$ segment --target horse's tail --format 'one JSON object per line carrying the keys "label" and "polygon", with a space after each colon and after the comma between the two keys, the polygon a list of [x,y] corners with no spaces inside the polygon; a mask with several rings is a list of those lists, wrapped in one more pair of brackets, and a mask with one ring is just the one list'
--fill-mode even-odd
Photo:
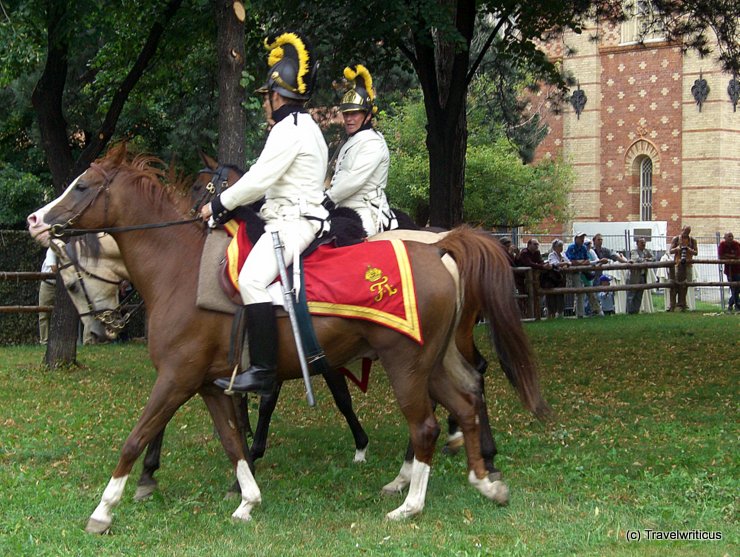
{"label": "horse's tail", "polygon": [[519,395],[524,405],[541,419],[551,412],[541,393],[533,353],[527,336],[521,324],[519,309],[513,294],[515,288],[513,274],[508,258],[503,249],[495,239],[486,233],[464,225],[453,230],[436,244],[450,254],[458,265],[463,290],[465,310],[475,311],[487,321],[491,338],[498,355],[501,366],[506,376]]}

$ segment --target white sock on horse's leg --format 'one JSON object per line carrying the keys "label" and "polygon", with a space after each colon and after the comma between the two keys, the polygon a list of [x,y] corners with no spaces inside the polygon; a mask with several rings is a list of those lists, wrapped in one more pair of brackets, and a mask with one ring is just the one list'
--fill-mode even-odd
{"label": "white sock on horse's leg", "polygon": [[245,460],[238,460],[236,468],[236,474],[241,490],[242,500],[239,506],[232,515],[233,518],[246,521],[251,519],[251,512],[252,508],[261,502],[261,495],[260,490],[250,469]]}
{"label": "white sock on horse's leg", "polygon": [[414,458],[412,466],[411,476],[411,480],[408,494],[403,504],[399,507],[385,516],[392,520],[400,520],[420,513],[424,508],[426,492],[431,469],[430,466],[419,461]]}
{"label": "white sock on horse's leg", "polygon": [[405,460],[396,478],[387,484],[382,489],[382,493],[390,495],[401,493],[410,484],[412,469],[412,462]]}
{"label": "white sock on horse's leg", "polygon": [[86,530],[92,533],[103,533],[108,530],[112,522],[112,508],[116,506],[120,501],[127,481],[128,475],[117,478],[112,478],[104,491],[101,501],[90,517]]}

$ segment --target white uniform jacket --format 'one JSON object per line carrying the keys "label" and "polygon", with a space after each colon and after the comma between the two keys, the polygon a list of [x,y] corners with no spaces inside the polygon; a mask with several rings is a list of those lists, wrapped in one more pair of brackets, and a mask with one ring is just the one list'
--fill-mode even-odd
{"label": "white uniform jacket", "polygon": [[389,227],[390,221],[390,210],[384,191],[387,183],[390,160],[389,150],[382,135],[373,129],[364,129],[349,137],[341,148],[338,155],[334,174],[327,195],[337,206],[351,208],[357,211],[363,219],[363,224],[369,236]]}
{"label": "white uniform jacket", "polygon": [[260,214],[267,223],[277,220],[295,220],[301,217],[309,216],[324,220],[328,217],[328,213],[321,204],[324,196],[324,179],[328,158],[328,148],[319,127],[308,113],[299,112],[289,114],[273,126],[265,145],[258,159],[244,176],[221,194],[220,201],[227,210],[255,202],[264,196],[266,200]]}

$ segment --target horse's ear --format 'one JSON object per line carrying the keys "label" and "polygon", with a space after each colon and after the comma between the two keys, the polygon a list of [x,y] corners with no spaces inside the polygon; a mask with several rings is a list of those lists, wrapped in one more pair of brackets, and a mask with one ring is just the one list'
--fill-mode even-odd
{"label": "horse's ear", "polygon": [[115,165],[122,163],[125,159],[127,155],[127,145],[126,141],[121,141],[112,145],[104,158],[111,161]]}
{"label": "horse's ear", "polygon": [[198,153],[200,157],[203,162],[209,169],[214,170],[218,168],[218,162],[213,158],[208,155],[204,152],[198,148]]}

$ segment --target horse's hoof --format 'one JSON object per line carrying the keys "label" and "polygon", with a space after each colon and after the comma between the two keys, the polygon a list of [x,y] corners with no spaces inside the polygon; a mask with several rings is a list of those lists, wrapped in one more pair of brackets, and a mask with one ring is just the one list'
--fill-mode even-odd
{"label": "horse's hoof", "polygon": [[366,455],[367,447],[363,448],[365,449],[357,449],[354,458],[353,462],[358,463],[362,462],[366,462]]}
{"label": "horse's hoof", "polygon": [[240,505],[234,512],[232,515],[233,519],[245,522],[251,521],[251,511],[254,506],[253,504],[247,503],[244,500]]}
{"label": "horse's hoof", "polygon": [[503,477],[502,473],[500,470],[497,470],[489,472],[488,477],[489,481],[493,482],[496,481],[502,481]]}
{"label": "horse's hoof", "polygon": [[508,486],[504,482],[497,480],[492,482],[492,490],[493,494],[490,498],[498,504],[502,506],[505,506],[509,504],[510,494]]}
{"label": "horse's hoof", "polygon": [[386,519],[397,521],[404,520],[415,515],[420,513],[422,509],[416,509],[407,507],[406,503],[398,508],[386,514]]}
{"label": "horse's hoof", "polygon": [[479,490],[484,496],[502,506],[508,505],[509,501],[509,488],[504,482],[499,480],[491,481],[488,476],[478,480],[471,469],[469,476],[469,482]]}
{"label": "horse's hoof", "polygon": [[87,533],[98,534],[105,534],[109,533],[111,524],[110,520],[106,522],[91,518],[90,518],[88,522],[85,530]]}
{"label": "horse's hoof", "polygon": [[158,484],[154,483],[155,484],[138,485],[134,497],[134,501],[141,501],[150,498],[155,491]]}

